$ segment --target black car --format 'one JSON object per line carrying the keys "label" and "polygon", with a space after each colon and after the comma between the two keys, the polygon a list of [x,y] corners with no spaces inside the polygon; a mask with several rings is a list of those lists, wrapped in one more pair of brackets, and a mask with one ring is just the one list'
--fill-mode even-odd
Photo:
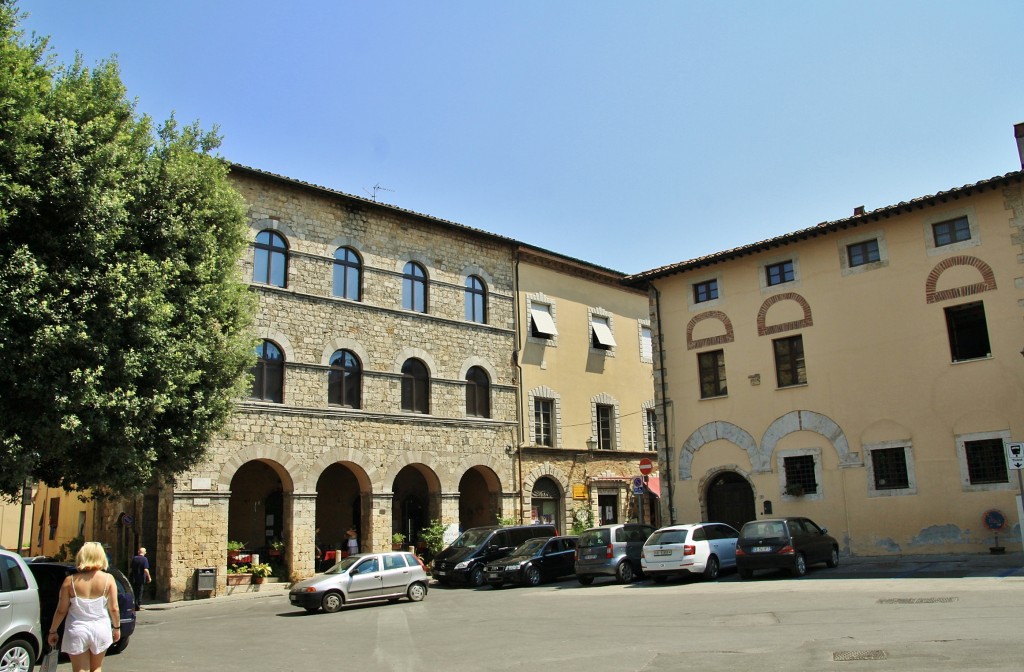
{"label": "black car", "polygon": [[441,584],[459,583],[477,587],[481,586],[485,583],[484,568],[488,563],[506,556],[529,539],[539,537],[547,538],[558,535],[555,526],[548,524],[534,524],[536,525],[502,527],[492,526],[473,528],[466,531],[448,547],[436,555],[432,563],[432,577]]}
{"label": "black car", "polygon": [[[28,562],[28,566],[37,581],[40,606],[40,619],[44,631],[48,631],[59,601],[59,592],[64,579],[77,571],[75,565],[70,563],[43,561]],[[125,649],[135,628],[134,594],[129,581],[121,571],[111,566],[106,571],[114,577],[117,590],[121,632],[120,639],[112,644],[107,653],[119,653]],[[58,626],[58,632],[62,638],[66,619]]]}
{"label": "black car", "polygon": [[744,579],[750,579],[756,569],[786,569],[794,576],[804,576],[809,565],[822,562],[832,569],[839,565],[838,542],[827,533],[827,529],[821,528],[809,519],[800,517],[755,520],[746,523],[741,530],[736,549],[736,559],[739,576]]}
{"label": "black car", "polygon": [[578,537],[570,536],[548,538],[534,538],[522,544],[508,556],[491,562],[485,569],[486,580],[491,587],[500,588],[506,583],[515,583],[534,586],[546,580],[551,580],[574,574],[574,555]]}

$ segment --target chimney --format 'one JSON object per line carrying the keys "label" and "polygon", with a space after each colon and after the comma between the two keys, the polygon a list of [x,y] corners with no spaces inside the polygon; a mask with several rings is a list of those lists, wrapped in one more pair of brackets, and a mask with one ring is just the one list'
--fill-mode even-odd
{"label": "chimney", "polygon": [[861,205],[862,206],[856,206],[853,211],[853,216],[860,216],[865,214],[865,206]]}
{"label": "chimney", "polygon": [[1014,125],[1014,132],[1017,144],[1018,152],[1021,163],[1022,170],[1024,170],[1024,123],[1018,123]]}

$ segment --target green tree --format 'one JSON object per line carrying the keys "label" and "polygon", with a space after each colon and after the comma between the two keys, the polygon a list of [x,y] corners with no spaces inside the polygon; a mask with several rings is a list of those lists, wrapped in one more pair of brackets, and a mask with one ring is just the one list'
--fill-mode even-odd
{"label": "green tree", "polygon": [[129,101],[114,60],[87,69],[78,56],[71,65],[55,66],[44,38],[26,41],[14,0],[0,0],[0,362],[0,493],[15,496],[26,478],[102,494],[128,494],[187,469],[201,459],[210,440],[225,424],[244,388],[254,352],[250,332],[254,304],[241,278],[238,262],[246,244],[244,203],[227,181],[228,164],[213,155],[220,138],[194,124],[179,128],[173,118],[158,128]]}

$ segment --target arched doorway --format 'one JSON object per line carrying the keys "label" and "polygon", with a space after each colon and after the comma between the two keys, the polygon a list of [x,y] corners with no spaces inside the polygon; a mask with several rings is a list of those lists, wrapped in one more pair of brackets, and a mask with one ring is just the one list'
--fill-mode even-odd
{"label": "arched doorway", "polygon": [[434,473],[423,464],[415,464],[404,467],[396,476],[393,486],[393,518],[391,534],[401,532],[405,537],[405,545],[419,545],[421,530],[428,525],[431,519],[440,518],[440,482]]}
{"label": "arched doorway", "polygon": [[459,489],[460,529],[464,530],[479,526],[494,525],[498,520],[501,514],[500,503],[500,484],[496,475],[493,471],[485,467],[476,466],[467,471],[460,480]]}
{"label": "arched doorway", "polygon": [[753,489],[747,480],[736,472],[726,471],[715,475],[707,487],[706,502],[707,520],[729,524],[738,530],[747,522],[756,518]]}
{"label": "arched doorway", "polygon": [[557,529],[564,530],[561,506],[562,496],[562,490],[551,477],[543,477],[536,480],[531,495],[531,520],[541,523],[547,523],[555,525]]}
{"label": "arched doorway", "polygon": [[368,480],[361,469],[353,464],[343,463],[335,463],[326,468],[317,480],[317,493],[315,527],[318,531],[315,540],[322,551],[333,550],[347,551],[346,533],[349,528],[355,528],[360,551],[370,550],[367,541],[370,535],[368,518],[363,515],[364,509],[369,510],[369,506],[363,507],[363,498],[370,496]]}
{"label": "arched doorway", "polygon": [[284,539],[290,532],[290,525],[286,525],[284,506],[285,484],[279,474],[280,464],[256,460],[242,465],[232,478],[228,520],[228,540],[241,542],[246,549],[260,553],[262,557],[267,557],[271,542]]}

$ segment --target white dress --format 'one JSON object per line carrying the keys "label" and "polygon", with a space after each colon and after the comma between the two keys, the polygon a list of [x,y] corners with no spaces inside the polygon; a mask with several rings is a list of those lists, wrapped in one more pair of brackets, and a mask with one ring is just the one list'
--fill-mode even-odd
{"label": "white dress", "polygon": [[70,655],[78,655],[88,651],[97,654],[105,652],[113,642],[111,621],[107,606],[106,589],[100,597],[90,599],[78,597],[72,580],[72,588],[74,596],[70,601],[61,650]]}

